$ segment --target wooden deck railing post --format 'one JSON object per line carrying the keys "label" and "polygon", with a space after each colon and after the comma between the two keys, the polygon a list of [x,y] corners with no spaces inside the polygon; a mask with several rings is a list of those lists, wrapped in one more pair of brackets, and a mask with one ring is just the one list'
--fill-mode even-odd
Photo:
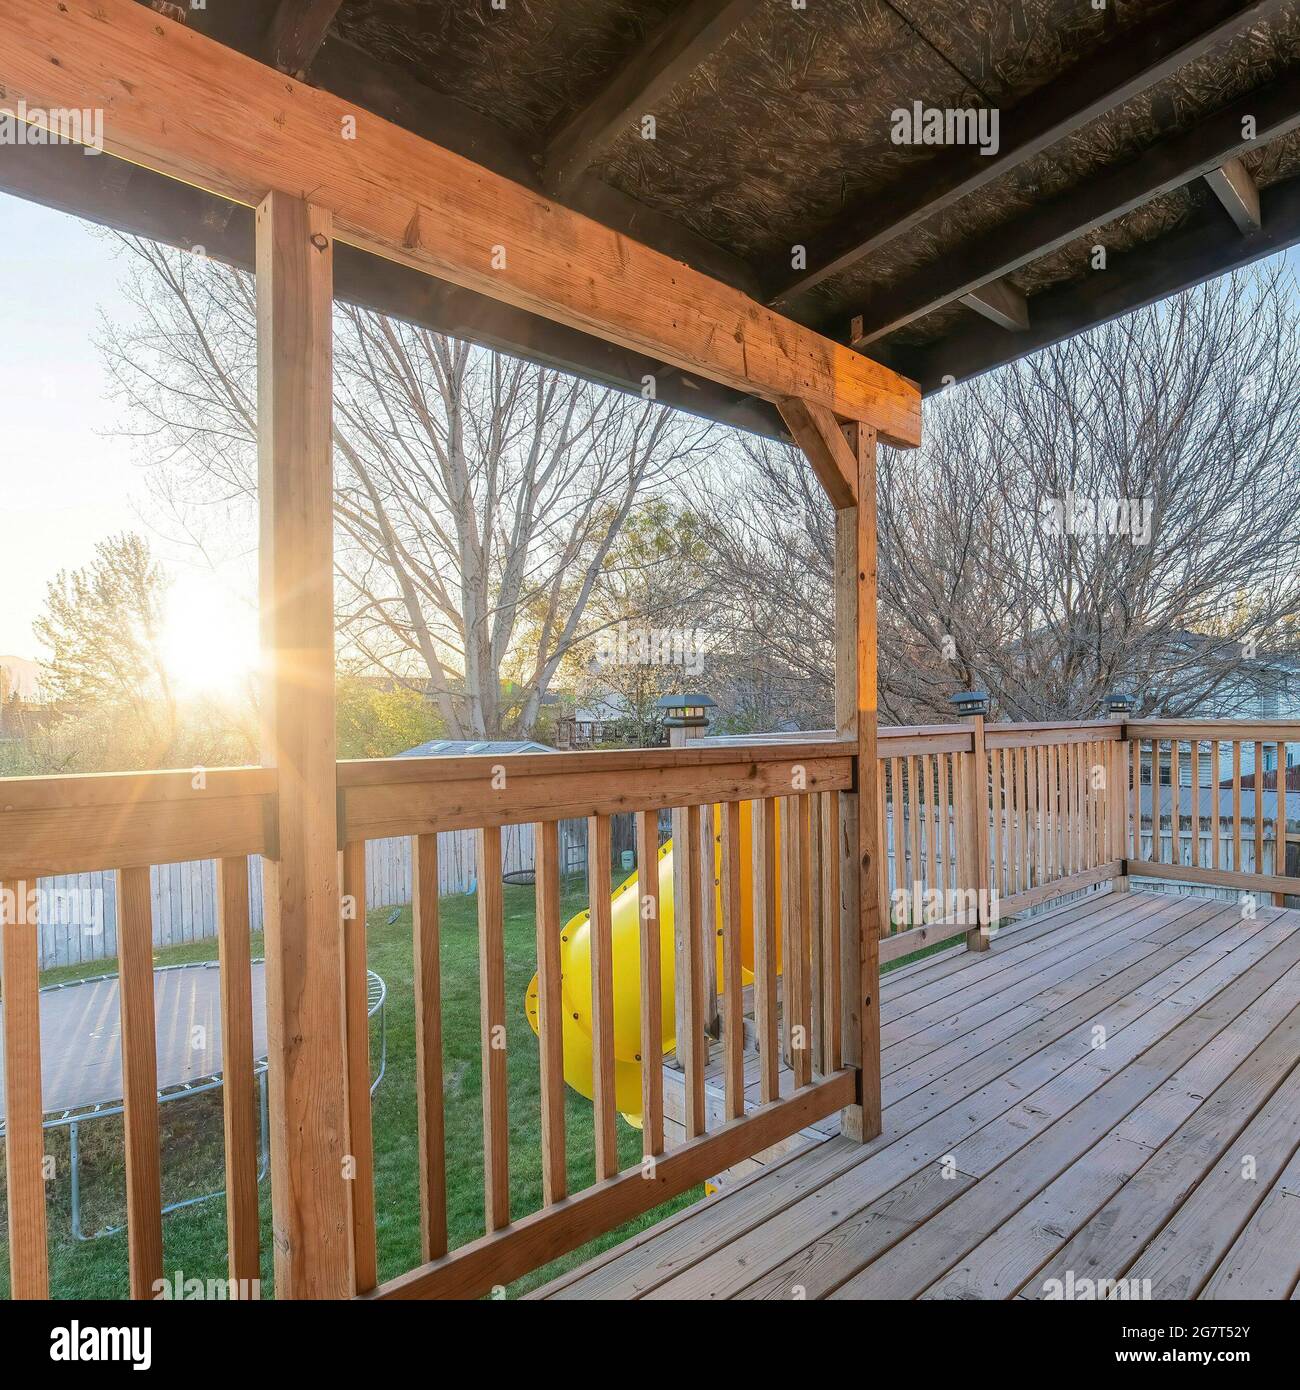
{"label": "wooden deck railing post", "polygon": [[331,402],[332,225],[329,213],[274,191],[257,210],[258,389],[263,761],[279,770],[270,851],[265,863],[266,970],[275,1288],[280,1298],[342,1298],[354,1292],[350,1195],[346,1161],[350,1153],[344,1013],[344,944],[340,902],[335,748]]}
{"label": "wooden deck railing post", "polygon": [[845,432],[855,461],[857,506],[837,511],[835,579],[836,728],[840,736],[855,738],[857,759],[857,794],[840,796],[841,875],[840,939],[843,991],[843,1057],[859,1074],[858,1103],[842,1112],[842,1132],[866,1142],[881,1131],[880,1011],[879,1006],[879,939],[882,928],[880,876],[884,870],[878,795],[877,718],[876,433],[865,426],[849,426]]}

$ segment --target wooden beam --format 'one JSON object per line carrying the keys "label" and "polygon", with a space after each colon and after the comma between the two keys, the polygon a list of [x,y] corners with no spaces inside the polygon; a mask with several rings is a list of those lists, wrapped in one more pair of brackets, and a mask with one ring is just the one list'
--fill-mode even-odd
{"label": "wooden beam", "polygon": [[961,303],[1006,331],[1019,332],[1027,330],[1029,326],[1029,309],[1025,296],[1006,280],[991,282],[969,292],[961,297]]}
{"label": "wooden beam", "polygon": [[272,64],[283,72],[299,76],[310,66],[339,10],[342,0],[280,0],[269,27],[266,51]]}
{"label": "wooden beam", "polygon": [[[666,405],[773,438],[785,432],[776,406],[709,381],[687,382],[652,358],[348,246],[335,247],[335,298],[409,323],[537,362],[624,390],[641,394],[648,378],[654,380],[657,399]],[[0,158],[0,190],[126,233],[190,250],[200,248],[212,260],[251,272],[254,267],[254,220],[251,210],[108,156],[88,160],[77,147],[8,147]],[[124,180],[102,176],[106,170],[134,173],[128,192]]]}
{"label": "wooden beam", "polygon": [[835,507],[839,509],[855,506],[856,461],[834,416],[822,408],[796,398],[790,398],[779,403],[779,408],[795,442],[805,453],[818,479]]}
{"label": "wooden beam", "polygon": [[989,325],[973,325],[918,352],[899,356],[926,393],[941,389],[950,380],[965,380],[1191,287],[1210,278],[1300,243],[1300,178],[1266,188],[1261,194],[1262,230],[1242,236],[1217,208],[1209,208],[1182,230],[1124,253],[1110,252],[1107,270],[1033,296],[1034,323],[1026,333],[1011,336]]}
{"label": "wooden beam", "polygon": [[896,444],[916,445],[921,437],[919,395],[909,383],[883,367],[768,311],[746,296],[385,121],[355,110],[329,93],[310,88],[125,0],[65,0],[57,4],[0,0],[0,24],[8,40],[0,56],[0,81],[10,98],[36,108],[102,106],[108,152],[241,203],[258,204],[270,190],[304,196],[332,215],[336,236],[358,247],[771,401],[795,394],[874,427]]}
{"label": "wooden beam", "polygon": [[550,142],[544,158],[543,182],[557,194],[571,187],[631,124],[654,112],[655,105],[721,46],[728,36],[758,9],[763,0],[685,0],[642,45],[632,54],[594,100],[573,115]]}
{"label": "wooden beam", "polygon": [[1003,114],[997,152],[987,156],[978,148],[959,147],[920,167],[897,197],[876,195],[854,213],[815,236],[801,238],[809,250],[808,267],[772,290],[771,303],[782,308],[832,275],[904,235],[954,203],[1009,172],[1208,53],[1229,38],[1282,9],[1287,0],[1188,0],[1121,34],[1103,51],[1086,57]]}
{"label": "wooden beam", "polygon": [[268,195],[257,213],[258,413],[261,584],[263,761],[278,770],[273,857],[264,860],[267,1005],[275,1279],[278,1298],[343,1298],[353,1293],[350,1185],[345,1175],[349,1136],[344,1011],[344,950],[339,881],[335,755],[331,408],[332,386],[332,231],[329,213],[278,192]]}
{"label": "wooden beam", "polygon": [[[884,289],[865,306],[849,341],[860,349],[960,298],[968,292],[1011,273],[1172,190],[1209,173],[1228,160],[1278,138],[1300,126],[1300,85],[1291,77],[1237,99],[1189,129],[1152,146],[1121,167],[1107,171],[944,256],[941,263],[925,265]],[[1243,121],[1254,121],[1252,139],[1243,137]]]}
{"label": "wooden beam", "polygon": [[1262,223],[1259,189],[1253,177],[1239,158],[1233,158],[1206,175],[1206,181],[1241,233],[1246,234],[1260,231]]}

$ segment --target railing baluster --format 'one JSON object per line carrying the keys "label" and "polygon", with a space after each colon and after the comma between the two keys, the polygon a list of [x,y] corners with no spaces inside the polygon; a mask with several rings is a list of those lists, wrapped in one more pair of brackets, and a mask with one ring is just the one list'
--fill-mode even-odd
{"label": "railing baluster", "polygon": [[753,915],[754,925],[755,1020],[761,1059],[761,1098],[764,1104],[777,1100],[779,1093],[778,1023],[776,974],[777,958],[777,925],[776,876],[777,850],[776,802],[771,798],[753,803],[752,822],[754,879]]}
{"label": "railing baluster", "polygon": [[724,1063],[725,1108],[728,1120],[738,1118],[745,1113],[744,1048],[741,945],[741,872],[740,804],[728,801],[721,807],[721,923],[723,958]]}
{"label": "railing baluster", "polygon": [[1176,865],[1182,865],[1181,832],[1181,740],[1176,738],[1172,740],[1171,755],[1171,857],[1170,862]]}
{"label": "railing baluster", "polygon": [[1129,805],[1132,816],[1131,837],[1131,858],[1136,861],[1142,860],[1141,843],[1141,827],[1142,739],[1131,740],[1131,800]]}
{"label": "railing baluster", "polygon": [[942,752],[937,755],[938,773],[938,797],[937,814],[939,834],[938,841],[938,887],[941,893],[940,901],[943,905],[942,917],[947,915],[947,891],[950,887],[951,855],[951,840],[950,791],[948,769],[948,754]]}
{"label": "railing baluster", "polygon": [[11,1298],[40,1301],[49,1297],[39,996],[39,917],[31,905],[36,903],[36,876],[16,875],[0,884],[0,978],[3,982],[5,1082],[5,1150],[9,1257]]}
{"label": "railing baluster", "polygon": [[242,1292],[260,1277],[260,1226],[258,1188],[258,1105],[253,1032],[248,859],[242,855],[220,859],[217,866],[217,921],[219,961],[223,1083],[222,1094],[227,1209],[228,1269],[236,1290]]}
{"label": "railing baluster", "polygon": [[685,1125],[687,1139],[702,1135],[706,1129],[705,1069],[708,1046],[705,1030],[703,988],[703,941],[700,840],[699,822],[694,808],[686,808],[680,816],[683,898],[676,906],[675,928],[676,944],[676,985],[682,1004],[683,1035],[677,1037],[677,1058],[685,1073],[686,1112]]}
{"label": "railing baluster", "polygon": [[923,876],[920,835],[921,825],[919,770],[922,759],[914,756],[908,758],[906,775],[908,791],[908,802],[910,826],[909,839],[909,865],[908,892],[911,905],[910,924],[917,925],[920,921],[920,910],[916,899]]}
{"label": "railing baluster", "polygon": [[1265,874],[1264,845],[1264,772],[1263,742],[1258,740],[1254,744],[1254,834],[1255,874]]}
{"label": "railing baluster", "polygon": [[636,815],[636,845],[640,898],[640,967],[641,971],[640,1024],[643,1121],[643,1156],[656,1157],[664,1151],[662,1019],[663,1010],[661,971],[658,817],[656,812],[638,811]]}
{"label": "railing baluster", "polygon": [[1189,746],[1191,789],[1191,831],[1190,862],[1193,867],[1200,867],[1200,786],[1201,754],[1200,739],[1192,739]]}
{"label": "railing baluster", "polygon": [[341,854],[341,885],[346,910],[343,923],[348,1107],[352,1169],[352,1219],[355,1285],[358,1294],[371,1290],[377,1281],[377,1264],[370,1075],[367,954],[365,841],[349,841]]}
{"label": "railing baluster", "polygon": [[809,841],[810,855],[807,866],[810,889],[809,937],[810,941],[810,986],[812,1041],[812,1065],[815,1072],[824,1073],[824,1016],[820,1005],[824,980],[825,963],[823,958],[824,934],[822,928],[823,911],[822,892],[821,831],[822,798],[820,794],[814,793],[807,796],[810,831]]}
{"label": "railing baluster", "polygon": [[128,1246],[131,1296],[135,1299],[152,1299],[163,1274],[159,1132],[150,873],[146,866],[117,870],[117,900],[127,1205]]}
{"label": "railing baluster", "polygon": [[[840,860],[837,841],[840,811],[838,791],[830,791],[823,796],[821,864],[822,875],[823,937],[822,957],[824,970],[821,1008],[824,1020],[824,1045],[823,1074],[828,1075],[840,1069],[843,1051],[842,1040],[841,995],[842,985],[840,923]],[[882,885],[887,883],[882,854]],[[887,914],[882,917],[882,923],[888,923]]]}
{"label": "railing baluster", "polygon": [[1220,838],[1221,832],[1219,794],[1219,785],[1221,777],[1221,742],[1216,739],[1210,742],[1211,775],[1210,802],[1211,867],[1218,871],[1221,867],[1221,855]]}
{"label": "railing baluster", "polygon": [[608,816],[600,815],[588,819],[588,863],[593,1070],[593,1102],[595,1133],[595,1163],[597,1180],[614,1176],[619,1170],[617,1143],[617,1118],[615,1076],[611,902],[611,824]]}
{"label": "railing baluster", "polygon": [[441,1258],[448,1250],[445,1111],[444,1106],[438,859],[438,835],[427,833],[413,838],[413,964],[415,1003],[419,1169],[422,1253],[425,1261]]}
{"label": "railing baluster", "polygon": [[[925,808],[924,819],[926,842],[926,877],[925,886],[927,894],[939,885],[939,865],[937,840],[938,822],[937,790],[936,785],[937,771],[930,757],[926,756],[918,760]],[[927,898],[923,896],[922,903],[926,902]]]}
{"label": "railing baluster", "polygon": [[510,1223],[507,1042],[503,900],[501,869],[501,827],[488,825],[479,831],[477,874],[484,1172],[485,1222],[488,1233],[499,1230]]}
{"label": "railing baluster", "polygon": [[1232,742],[1232,783],[1233,867],[1236,872],[1242,871],[1243,850],[1242,843],[1242,799],[1241,740],[1234,738]]}
{"label": "railing baluster", "polygon": [[[886,775],[886,763],[881,758],[875,793],[880,799],[878,810],[880,831],[880,872],[877,876],[880,884],[880,934],[886,937],[894,929],[890,909],[890,841],[894,846],[894,887],[898,888],[898,858],[897,809],[894,813],[892,829],[884,794],[884,779]],[[840,857],[836,839],[838,832],[836,826],[830,826],[830,843],[835,850],[837,884],[840,874]],[[836,937],[841,933],[837,907],[833,905],[830,910],[836,914]],[[831,791],[838,807],[841,795]],[[843,974],[837,957],[836,972]],[[897,797],[892,803],[897,808]],[[838,893],[833,902],[838,902]]]}
{"label": "railing baluster", "polygon": [[811,999],[809,983],[810,954],[809,947],[810,883],[808,869],[810,838],[807,796],[791,796],[785,800],[786,819],[784,826],[784,887],[782,892],[785,948],[784,966],[786,1030],[791,1069],[796,1087],[807,1085],[811,1079]]}
{"label": "railing baluster", "polygon": [[[1275,820],[1275,852],[1274,875],[1285,876],[1287,872],[1287,810],[1286,787],[1286,741],[1280,736],[1277,741],[1277,810]],[[1274,906],[1285,907],[1287,894],[1279,892],[1274,895]]]}
{"label": "railing baluster", "polygon": [[[534,831],[535,861],[536,947],[538,966],[538,1022],[540,1082],[541,1147],[544,1203],[551,1206],[568,1194],[567,1176],[562,1003],[559,826],[557,820],[537,823]],[[653,859],[649,874],[657,896],[657,859]],[[643,1069],[653,1071],[659,1058],[653,1053]],[[657,992],[660,983],[656,972],[654,987]]]}

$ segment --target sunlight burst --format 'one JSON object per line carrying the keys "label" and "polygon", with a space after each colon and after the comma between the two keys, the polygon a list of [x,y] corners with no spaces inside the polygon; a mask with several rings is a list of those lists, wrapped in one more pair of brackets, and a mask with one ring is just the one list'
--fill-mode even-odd
{"label": "sunlight burst", "polygon": [[210,696],[230,697],[245,692],[258,665],[259,655],[256,614],[213,579],[186,576],[176,581],[168,596],[166,624],[162,636],[163,660],[178,695],[185,697]]}

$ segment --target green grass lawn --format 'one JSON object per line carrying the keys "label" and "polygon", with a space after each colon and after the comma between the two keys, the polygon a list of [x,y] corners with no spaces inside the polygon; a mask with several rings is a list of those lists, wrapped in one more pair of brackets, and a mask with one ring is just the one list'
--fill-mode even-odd
{"label": "green grass lawn", "polygon": [[[387,1073],[373,1101],[379,1267],[381,1280],[420,1263],[411,916],[410,908],[375,910],[368,918],[368,962],[387,983]],[[453,1247],[483,1234],[482,1140],[476,899],[458,895],[441,900],[448,1212]],[[506,885],[504,890],[507,987],[512,1212],[520,1217],[541,1207],[538,1044],[523,1013],[524,992],[535,968],[533,889]],[[56,1160],[48,1207],[52,1292],[56,1297],[123,1298],[128,1286],[125,1234],[81,1242],[71,1238],[67,1129],[47,1130],[47,1152]],[[222,1180],[221,1096],[219,1092],[166,1103],[161,1109],[164,1200],[173,1200],[220,1187]],[[115,1117],[83,1124],[80,1136],[83,1226],[90,1231],[122,1223],[125,1218],[122,1123]],[[217,1198],[164,1217],[165,1272],[206,1280],[226,1277],[225,1201]],[[566,1092],[570,1190],[577,1191],[595,1180],[592,1105],[574,1092]],[[510,1296],[524,1292],[704,1195],[698,1188],[512,1285]],[[156,952],[157,965],[215,959],[216,943],[212,941]],[[263,1298],[271,1295],[269,1180],[261,1185]],[[47,971],[42,984],[113,971],[117,962]],[[625,1166],[640,1159],[640,1133],[619,1120],[620,1154]],[[8,1294],[7,1222],[0,1209],[0,1294]],[[566,893],[565,916],[586,906],[580,879]],[[371,1038],[378,1065],[378,1025]]]}

